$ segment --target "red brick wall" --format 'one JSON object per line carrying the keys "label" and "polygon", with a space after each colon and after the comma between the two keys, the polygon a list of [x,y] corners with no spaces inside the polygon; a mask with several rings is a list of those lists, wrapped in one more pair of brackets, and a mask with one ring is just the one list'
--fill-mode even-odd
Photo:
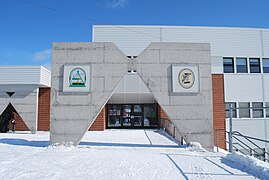
{"label": "red brick wall", "polygon": [[159,118],[168,120],[168,116],[166,114],[162,109],[161,106],[158,106],[158,116]]}
{"label": "red brick wall", "polygon": [[43,131],[49,131],[50,129],[50,97],[51,89],[49,88],[40,88],[39,91],[38,108],[38,130]]}
{"label": "red brick wall", "polygon": [[106,107],[104,107],[101,111],[97,117],[94,121],[90,128],[88,129],[91,131],[101,131],[105,130],[106,114]]}
{"label": "red brick wall", "polygon": [[170,121],[168,117],[161,107],[162,106],[158,105],[158,124],[160,128],[164,128],[164,121]]}
{"label": "red brick wall", "polygon": [[223,129],[225,130],[221,130],[218,132],[219,146],[220,147],[224,149],[226,149],[226,145],[225,140],[226,142],[225,129],[225,113],[224,94],[224,75],[222,74],[212,74],[212,80],[213,100],[213,117],[214,137],[214,143],[216,146],[216,129]]}

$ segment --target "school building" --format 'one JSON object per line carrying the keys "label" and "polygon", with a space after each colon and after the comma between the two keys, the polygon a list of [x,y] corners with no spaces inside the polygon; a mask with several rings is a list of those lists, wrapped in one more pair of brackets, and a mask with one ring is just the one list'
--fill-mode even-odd
{"label": "school building", "polygon": [[[49,71],[39,67],[0,67],[1,76],[0,81],[0,110],[2,114],[7,110],[12,111],[16,110],[19,116],[18,123],[18,130],[48,130],[50,125],[51,143],[67,143],[78,144],[87,130],[102,130],[112,128],[163,128],[181,142],[184,138],[185,142],[198,141],[207,149],[212,149],[215,139],[216,129],[229,130],[228,115],[228,103],[240,109],[233,110],[233,129],[248,135],[268,140],[269,118],[269,110],[265,108],[269,106],[269,29],[259,28],[161,26],[132,26],[110,25],[95,25],[92,29],[92,42],[86,43],[74,42],[60,43],[62,42],[53,43],[52,52],[52,66],[51,79]],[[219,135],[219,146],[226,148],[226,136],[223,130]],[[41,79],[44,75],[43,71],[47,73],[45,82]],[[268,144],[264,143],[262,147],[266,148]]]}

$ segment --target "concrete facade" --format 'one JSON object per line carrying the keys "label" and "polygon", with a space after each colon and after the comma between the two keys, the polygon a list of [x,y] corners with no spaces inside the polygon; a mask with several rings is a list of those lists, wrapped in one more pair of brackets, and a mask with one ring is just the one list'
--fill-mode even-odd
{"label": "concrete facade", "polygon": [[[24,121],[24,122],[32,133],[35,133],[37,130],[37,118],[38,98],[38,90],[39,92],[38,86],[34,85],[19,85],[15,86],[9,85],[1,85],[0,96],[0,113],[2,113],[10,103],[14,106],[18,113]],[[16,92],[10,98],[6,92]]]}
{"label": "concrete facade", "polygon": [[[105,105],[123,76],[130,70],[136,70],[147,87],[155,99],[165,112],[180,133],[179,139],[184,138],[186,142],[198,141],[207,149],[212,150],[213,146],[213,126],[212,103],[212,89],[210,48],[209,44],[159,43],[151,43],[137,58],[129,59],[112,43],[53,43],[52,72],[51,107],[51,143],[72,144],[77,145]],[[196,94],[174,94],[171,90],[171,68],[172,64],[178,64],[199,65],[200,75],[200,92]],[[65,64],[70,64],[83,65],[92,64],[91,86],[91,92],[87,93],[69,92],[63,92],[63,68]]]}

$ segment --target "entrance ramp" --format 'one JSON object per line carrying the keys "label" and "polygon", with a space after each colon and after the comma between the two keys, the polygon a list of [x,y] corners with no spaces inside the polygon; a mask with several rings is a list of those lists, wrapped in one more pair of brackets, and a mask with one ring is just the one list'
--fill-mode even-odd
{"label": "entrance ramp", "polygon": [[79,145],[82,146],[90,146],[113,147],[117,147],[146,148],[179,148],[182,146],[179,146],[177,142],[172,139],[168,134],[162,130],[154,129],[107,129],[109,130],[101,131],[91,131],[86,133]]}

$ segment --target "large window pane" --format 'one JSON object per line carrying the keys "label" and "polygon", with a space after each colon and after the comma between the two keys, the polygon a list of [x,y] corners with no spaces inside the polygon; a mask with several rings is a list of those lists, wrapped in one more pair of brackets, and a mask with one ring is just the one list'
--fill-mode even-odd
{"label": "large window pane", "polygon": [[263,116],[263,103],[261,102],[254,102],[252,103],[253,113],[253,118],[262,118]]}
{"label": "large window pane", "polygon": [[251,58],[249,59],[250,67],[250,73],[260,73],[260,59],[256,58]]}
{"label": "large window pane", "polygon": [[267,59],[263,59],[263,73],[269,73],[269,58],[265,58]]}
{"label": "large window pane", "polygon": [[225,57],[223,59],[223,63],[224,73],[234,73],[234,63],[233,58],[229,58]]}
{"label": "large window pane", "polygon": [[154,103],[154,105],[144,105],[144,126],[147,127],[156,127],[158,126],[157,115],[157,107]]}
{"label": "large window pane", "polygon": [[248,72],[247,67],[247,59],[245,58],[236,58],[236,61],[237,73],[247,73]]}
{"label": "large window pane", "polygon": [[143,108],[142,105],[133,105],[134,111],[133,109],[134,121],[134,126],[141,126],[143,125],[142,122],[143,124],[142,120],[143,122],[142,117],[143,119],[142,114],[143,114],[142,109]]}
{"label": "large window pane", "polygon": [[246,102],[239,102],[239,118],[249,118],[250,116],[250,103]]}
{"label": "large window pane", "polygon": [[269,117],[269,102],[267,102],[265,103],[266,109],[266,117]]}
{"label": "large window pane", "polygon": [[226,118],[229,118],[230,116],[229,110],[230,104],[232,104],[233,118],[237,118],[237,115],[235,107],[236,109],[236,103],[234,102],[226,102],[225,105]]}
{"label": "large window pane", "polygon": [[122,122],[123,126],[131,126],[131,118],[132,106],[130,105],[123,105],[123,109]]}
{"label": "large window pane", "polygon": [[108,105],[108,127],[120,127],[121,125],[121,105]]}

